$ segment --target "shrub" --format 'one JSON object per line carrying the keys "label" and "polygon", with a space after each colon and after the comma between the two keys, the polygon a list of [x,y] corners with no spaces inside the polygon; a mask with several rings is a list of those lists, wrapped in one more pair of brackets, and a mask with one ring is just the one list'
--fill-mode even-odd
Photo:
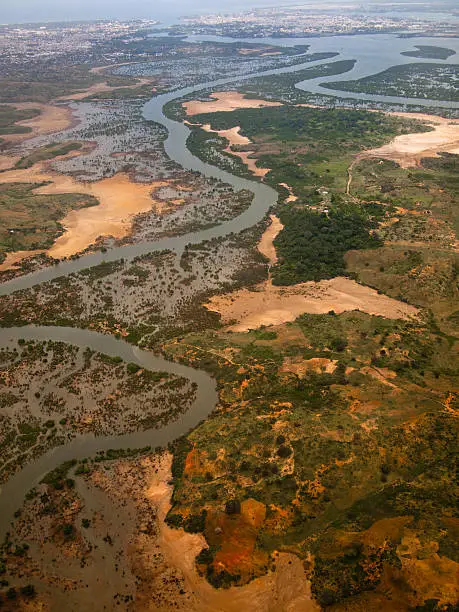
{"label": "shrub", "polygon": [[239,514],[241,511],[241,505],[240,501],[236,499],[232,499],[227,502],[225,506],[225,512],[230,515],[235,514]]}
{"label": "shrub", "polygon": [[282,458],[288,458],[292,453],[292,452],[291,448],[284,445],[282,445],[278,448],[277,452],[278,456]]}

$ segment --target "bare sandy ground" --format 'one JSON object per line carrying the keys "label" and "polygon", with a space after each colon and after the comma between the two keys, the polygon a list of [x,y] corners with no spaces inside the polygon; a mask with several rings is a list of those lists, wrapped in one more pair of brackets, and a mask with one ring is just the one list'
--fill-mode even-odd
{"label": "bare sandy ground", "polygon": [[240,125],[226,130],[212,130],[210,124],[206,124],[201,126],[206,132],[215,133],[222,137],[226,138],[229,142],[228,146],[225,149],[225,151],[240,158],[247,166],[249,170],[256,176],[264,177],[269,172],[269,168],[261,168],[256,165],[256,158],[248,157],[252,154],[247,151],[235,151],[231,149],[231,145],[244,145],[251,144],[250,139],[240,134]]}
{"label": "bare sandy ground", "polygon": [[323,372],[331,374],[336,370],[337,365],[337,361],[324,358],[312,358],[305,361],[300,355],[295,357],[285,357],[279,372],[288,373],[293,373],[302,378],[309,372],[321,373]]}
{"label": "bare sandy ground", "polygon": [[278,259],[276,251],[273,242],[279,233],[284,227],[278,218],[274,215],[270,215],[271,223],[268,227],[263,234],[261,239],[258,245],[258,249],[263,255],[269,259],[271,265],[276,263]]}
{"label": "bare sandy ground", "polygon": [[212,101],[205,102],[192,100],[183,104],[188,116],[204,113],[211,113],[221,111],[231,111],[243,108],[259,108],[271,106],[282,106],[281,102],[271,102],[263,100],[245,98],[243,94],[237,92],[230,91],[226,92],[216,92],[211,94]]}
{"label": "bare sandy ground", "polygon": [[389,143],[381,147],[364,152],[360,157],[377,157],[389,159],[394,161],[404,168],[418,166],[422,157],[435,157],[438,153],[445,152],[459,154],[459,121],[440,117],[416,113],[388,113],[402,118],[415,119],[426,122],[435,129],[429,132],[402,135],[398,136]]}
{"label": "bare sandy ground", "polygon": [[74,121],[71,110],[65,106],[56,106],[32,102],[25,102],[23,103],[15,103],[11,105],[18,109],[39,109],[41,114],[31,119],[18,122],[17,125],[30,127],[33,131],[22,134],[8,134],[1,137],[8,142],[14,143],[18,143],[36,136],[55,133],[62,131],[72,125]]}
{"label": "bare sandy ground", "polygon": [[[231,324],[228,329],[237,332],[242,332],[262,326],[277,325],[293,321],[303,313],[323,314],[332,310],[338,313],[353,310],[360,310],[369,314],[378,315],[390,318],[409,318],[417,315],[417,309],[407,304],[379,294],[374,290],[343,277],[338,277],[330,280],[302,283],[287,287],[274,286],[270,278],[252,290],[244,288],[228,294],[213,296],[205,306],[209,310],[221,314],[223,324]],[[271,224],[265,231],[258,245],[259,251],[269,259],[271,265],[277,263],[277,256],[273,242],[283,226],[277,216],[271,215]]]}
{"label": "bare sandy ground", "polygon": [[294,195],[292,189],[288,184],[284,183],[280,183],[278,184],[288,190],[290,195],[287,197],[286,201],[287,203],[296,201],[298,200],[297,196]]}
{"label": "bare sandy ground", "polygon": [[332,310],[338,313],[346,311],[356,310],[393,319],[416,317],[418,310],[412,306],[380,294],[371,288],[360,285],[354,281],[343,277],[338,277],[330,280],[302,283],[288,287],[273,286],[271,280],[266,281],[257,286],[255,290],[242,289],[232,293],[214,297],[205,305],[209,310],[220,313],[223,323],[238,322],[229,326],[229,330],[240,332],[256,329],[263,325],[277,325],[293,321],[303,313],[323,314]]}
{"label": "bare sandy ground", "polygon": [[122,89],[136,88],[148,84],[152,84],[152,78],[142,78],[137,80],[138,82],[130,85],[126,85],[110,86],[107,82],[97,83],[91,86],[85,90],[81,92],[58,97],[56,100],[81,100],[85,98],[94,94],[111,91],[115,89],[124,88]]}
{"label": "bare sandy ground", "polygon": [[35,256],[41,254],[45,252],[44,250],[34,250],[32,251],[19,251],[7,253],[4,261],[0,265],[0,272],[3,272],[12,269],[24,259]]}
{"label": "bare sandy ground", "polygon": [[[41,164],[28,169],[4,172],[0,174],[0,183],[17,182],[42,182],[47,181],[51,183],[38,188],[34,193],[43,194],[55,194],[78,193],[91,195],[98,199],[100,205],[71,211],[62,221],[65,231],[47,252],[49,256],[56,258],[68,257],[85,249],[95,242],[99,236],[111,236],[118,238],[128,235],[131,229],[133,216],[150,210],[157,205],[160,211],[160,203],[156,203],[152,196],[153,191],[170,183],[159,181],[148,184],[133,183],[127,174],[119,173],[112,177],[94,183],[77,181],[72,177],[46,171]],[[27,251],[25,256],[31,255]]]}
{"label": "bare sandy ground", "polygon": [[259,612],[317,612],[321,609],[311,598],[310,584],[307,580],[302,562],[295,555],[284,553],[277,555],[276,570],[263,577],[254,580],[244,587],[232,587],[228,589],[215,589],[204,579],[199,576],[195,567],[195,557],[207,543],[201,534],[190,534],[180,530],[172,529],[164,523],[164,518],[169,510],[172,491],[170,484],[172,455],[166,454],[161,461],[158,471],[147,485],[146,497],[158,507],[159,541],[161,550],[168,564],[179,570],[184,577],[186,588],[194,594],[188,609],[195,612],[241,612],[241,610],[253,610]]}

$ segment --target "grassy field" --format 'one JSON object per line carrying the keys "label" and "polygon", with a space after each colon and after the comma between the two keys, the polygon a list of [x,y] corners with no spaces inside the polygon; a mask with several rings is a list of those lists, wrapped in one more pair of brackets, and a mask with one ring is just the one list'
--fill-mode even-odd
{"label": "grassy field", "polygon": [[[341,315],[303,315],[293,324],[242,334],[214,333],[192,334],[164,347],[169,355],[213,372],[219,381],[220,402],[218,410],[180,445],[175,446],[174,503],[167,522],[204,533],[209,546],[198,558],[198,567],[214,586],[245,583],[275,564],[274,550],[294,551],[305,559],[309,550],[316,556],[311,574],[313,592],[323,606],[351,601],[355,607],[364,596],[373,604],[389,589],[422,605],[434,590],[435,555],[432,551],[439,545],[445,569],[442,583],[446,597],[454,581],[453,527],[449,517],[454,513],[453,441],[457,431],[453,413],[455,404],[448,391],[457,383],[457,371],[453,368],[454,344],[427,321],[403,322],[352,312]],[[403,550],[409,534],[422,542],[418,548]],[[416,554],[423,549],[428,569],[423,569]],[[420,575],[413,578],[407,559],[418,568]],[[432,589],[419,589],[422,575]]]}
{"label": "grassy field", "polygon": [[[334,610],[427,609],[434,598],[452,610],[458,561],[454,477],[454,441],[457,434],[457,342],[459,327],[457,271],[459,267],[453,245],[457,230],[457,156],[447,154],[422,160],[422,166],[407,170],[390,161],[355,158],[360,149],[376,146],[399,133],[426,129],[421,125],[367,112],[280,107],[200,115],[194,119],[220,130],[240,125],[242,134],[250,138],[260,166],[272,168],[266,179],[272,184],[287,183],[298,200],[279,205],[277,211],[285,227],[275,241],[280,264],[271,269],[274,283],[286,284],[345,273],[391,296],[421,307],[417,321],[395,321],[354,311],[345,314],[303,315],[294,323],[244,333],[214,332],[189,334],[162,347],[170,356],[213,372],[219,383],[220,402],[216,412],[175,448],[174,503],[167,522],[205,535],[208,545],[197,558],[199,571],[216,587],[244,583],[274,567],[276,550],[294,551],[305,560],[318,602]],[[352,162],[352,181],[347,185]]]}
{"label": "grassy field", "polygon": [[31,132],[31,127],[17,125],[18,122],[34,118],[40,114],[39,109],[29,109],[19,110],[11,106],[5,105],[0,105],[0,147],[4,140],[1,136],[3,135],[14,134],[23,134]]}
{"label": "grassy field", "polygon": [[41,113],[38,109],[29,109],[19,110],[13,107],[6,105],[0,105],[0,135],[20,133],[27,133],[31,131],[30,127],[16,125],[16,123],[22,121],[34,118]]}

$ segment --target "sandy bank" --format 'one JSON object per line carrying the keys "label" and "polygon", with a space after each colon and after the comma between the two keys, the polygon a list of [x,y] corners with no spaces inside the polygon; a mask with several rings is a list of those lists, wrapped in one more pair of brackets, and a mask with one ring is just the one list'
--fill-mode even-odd
{"label": "sandy bank", "polygon": [[0,265],[0,272],[3,272],[12,269],[24,259],[35,256],[41,254],[45,252],[44,250],[35,250],[31,251],[22,251],[10,252],[6,253],[5,259]]}
{"label": "sandy bank", "polygon": [[188,116],[192,116],[202,113],[211,113],[221,111],[227,112],[244,108],[259,108],[273,106],[282,106],[281,102],[273,102],[257,99],[251,99],[245,98],[243,94],[233,91],[226,92],[216,92],[211,94],[212,101],[208,101],[204,102],[195,100],[183,103],[183,105]]}
{"label": "sandy bank", "polygon": [[387,113],[393,116],[410,119],[414,119],[426,122],[435,129],[429,132],[409,134],[397,136],[389,143],[381,147],[364,152],[359,157],[378,157],[392,160],[404,168],[412,167],[418,165],[423,157],[434,157],[443,152],[459,154],[459,120],[453,120],[435,116],[415,113]]}
{"label": "sandy bank", "polygon": [[109,92],[118,89],[128,89],[137,88],[145,85],[152,84],[153,78],[140,78],[136,83],[129,85],[123,85],[111,86],[106,82],[97,83],[93,85],[81,92],[66,95],[56,98],[56,100],[70,100],[74,101],[81,100],[87,97],[95,94]]}
{"label": "sandy bank", "polygon": [[65,106],[56,106],[32,102],[26,102],[22,103],[15,103],[11,105],[20,110],[29,109],[37,109],[41,111],[40,115],[30,119],[18,122],[17,125],[23,126],[31,128],[31,131],[23,134],[10,134],[2,135],[2,139],[11,143],[18,143],[36,136],[57,133],[70,127],[73,123],[73,119],[71,110]]}
{"label": "sandy bank", "polygon": [[278,260],[276,251],[273,242],[279,233],[284,227],[278,218],[274,215],[270,215],[271,223],[268,227],[263,234],[261,239],[258,245],[258,249],[264,256],[268,258],[271,264],[275,264]]}
{"label": "sandy bank", "polygon": [[133,183],[127,174],[121,173],[94,183],[77,181],[72,177],[47,171],[40,164],[28,169],[8,171],[0,174],[0,183],[19,182],[50,182],[34,191],[38,194],[60,194],[77,193],[91,195],[98,199],[100,205],[71,211],[61,222],[66,230],[46,253],[50,256],[56,258],[68,257],[85,249],[95,242],[99,236],[112,236],[119,239],[129,234],[132,226],[132,218],[137,214],[150,211],[156,205],[160,211],[161,205],[152,199],[152,191],[170,183],[159,181],[148,184]]}
{"label": "sandy bank", "polygon": [[224,150],[224,151],[241,159],[247,166],[249,170],[256,176],[264,177],[269,172],[269,168],[261,168],[256,165],[256,158],[250,157],[251,153],[250,151],[234,151],[231,147],[234,145],[246,145],[251,144],[250,139],[240,134],[240,125],[226,130],[213,130],[209,123],[201,126],[206,132],[213,133],[225,138],[229,141],[229,145]]}
{"label": "sandy bank", "polygon": [[343,277],[338,277],[330,280],[303,283],[288,287],[273,286],[270,280],[260,284],[253,291],[242,289],[232,293],[214,297],[205,305],[209,310],[220,313],[223,323],[238,322],[229,326],[230,330],[240,332],[258,328],[262,325],[276,325],[293,321],[303,313],[323,314],[332,310],[338,313],[355,310],[394,319],[407,319],[416,315],[418,311],[412,306],[380,294],[371,288],[360,285],[354,281]]}

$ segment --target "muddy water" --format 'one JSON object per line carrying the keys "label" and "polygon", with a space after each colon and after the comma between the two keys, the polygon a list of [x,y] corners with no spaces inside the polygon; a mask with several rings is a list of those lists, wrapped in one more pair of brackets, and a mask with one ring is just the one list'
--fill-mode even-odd
{"label": "muddy water", "polygon": [[[450,108],[459,108],[459,103],[372,95],[346,92],[324,88],[320,84],[330,81],[357,79],[379,72],[395,65],[417,62],[429,63],[442,61],[414,58],[401,55],[402,51],[413,50],[415,45],[441,45],[454,49],[457,53],[443,62],[449,64],[457,63],[459,56],[459,43],[457,39],[438,37],[434,38],[420,37],[411,40],[401,39],[394,35],[363,35],[359,36],[327,36],[318,38],[284,39],[263,38],[263,42],[286,46],[303,44],[310,45],[308,53],[327,52],[340,52],[335,58],[303,63],[292,66],[249,74],[245,77],[224,78],[181,89],[154,97],[145,106],[143,112],[144,118],[162,124],[168,131],[168,137],[164,144],[167,155],[186,169],[198,172],[229,184],[237,191],[245,189],[255,194],[251,206],[239,216],[218,226],[178,237],[113,248],[106,253],[96,253],[84,256],[76,260],[67,261],[12,280],[0,285],[0,296],[69,274],[108,261],[115,261],[122,258],[129,259],[156,251],[168,249],[181,254],[186,244],[197,244],[205,240],[227,236],[231,233],[238,233],[253,226],[263,218],[271,206],[276,203],[278,195],[271,187],[256,181],[237,177],[202,161],[189,151],[185,143],[191,131],[185,124],[167,118],[163,112],[164,104],[195,92],[216,88],[237,81],[278,74],[293,73],[309,67],[346,59],[356,59],[354,67],[344,75],[317,78],[297,83],[297,88],[312,93],[349,99]],[[251,41],[247,39],[230,39],[212,36],[188,37],[192,41],[215,40],[223,42],[236,40]]]}
{"label": "muddy water", "polygon": [[[159,429],[119,436],[96,437],[89,434],[80,436],[68,444],[51,450],[11,478],[3,487],[0,496],[0,538],[5,532],[14,512],[22,503],[25,493],[39,482],[43,475],[66,460],[94,455],[97,451],[112,448],[135,448],[145,446],[163,446],[188,431],[209,415],[217,401],[215,381],[209,375],[191,368],[169,362],[114,338],[86,330],[57,327],[29,327],[0,330],[0,346],[6,346],[17,339],[62,341],[134,362],[150,370],[160,370],[186,377],[197,385],[197,397],[190,410],[175,421]],[[241,76],[228,79],[221,79],[161,95],[150,100],[144,107],[144,119],[157,122],[167,128],[168,136],[164,146],[169,157],[186,168],[220,180],[229,184],[236,190],[246,189],[255,194],[251,206],[239,216],[216,227],[174,238],[114,248],[105,253],[95,253],[21,277],[0,285],[0,295],[5,295],[108,261],[114,261],[122,258],[129,259],[152,252],[168,249],[180,254],[186,245],[241,232],[259,222],[277,200],[277,192],[265,184],[237,177],[203,162],[189,152],[186,145],[190,131],[184,124],[168,119],[163,112],[164,105],[173,100],[198,91],[217,88],[235,81],[241,81]],[[275,39],[275,44],[311,44],[309,52],[339,51],[340,55],[335,59],[357,59],[356,66],[342,80],[365,77],[371,65],[371,75],[393,65],[423,61],[399,55],[401,51],[412,49],[414,44],[434,44],[457,48],[458,40],[437,38],[433,41],[421,37],[410,41],[399,39],[395,36],[326,37],[314,39]],[[374,100],[375,96],[337,92],[319,86],[328,79],[321,78],[305,82],[297,86],[311,92],[349,98]],[[330,62],[322,60],[248,75],[246,78],[296,72],[304,68]],[[459,104],[415,99],[415,104],[458,108]],[[378,95],[378,102],[396,101],[403,104],[411,101],[402,98],[390,99]],[[338,80],[340,76],[334,76],[328,80]],[[447,61],[454,63],[455,55]]]}
{"label": "muddy water", "polygon": [[96,452],[101,450],[164,446],[187,432],[208,416],[215,406],[217,399],[216,385],[214,379],[204,372],[176,363],[170,362],[113,337],[95,332],[75,328],[26,326],[22,328],[0,329],[0,347],[9,347],[19,339],[43,341],[50,340],[64,342],[83,348],[88,348],[114,357],[118,356],[127,362],[133,362],[144,368],[155,371],[163,371],[186,378],[197,385],[195,400],[190,409],[176,420],[161,428],[117,436],[96,436],[92,434],[80,435],[68,444],[52,449],[9,479],[2,487],[0,497],[0,539],[3,538],[13,514],[21,505],[25,495],[30,489],[38,484],[44,475],[65,461],[93,456]]}

